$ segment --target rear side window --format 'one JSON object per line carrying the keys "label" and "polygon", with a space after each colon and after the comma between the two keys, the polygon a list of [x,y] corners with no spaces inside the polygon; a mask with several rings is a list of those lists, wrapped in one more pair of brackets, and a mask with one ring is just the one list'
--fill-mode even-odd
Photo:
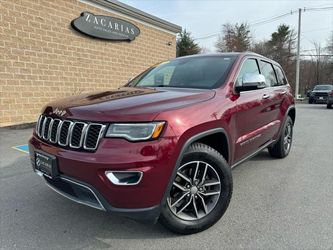
{"label": "rear side window", "polygon": [[287,81],[283,72],[282,73],[282,69],[278,66],[274,65],[275,72],[277,77],[278,85],[286,85],[287,83]]}
{"label": "rear side window", "polygon": [[241,69],[236,80],[236,86],[240,86],[242,82],[242,77],[243,79],[244,74],[249,73],[255,74],[259,74],[259,70],[258,66],[257,61],[256,59],[247,59],[242,65]]}
{"label": "rear side window", "polygon": [[262,74],[265,76],[266,81],[266,85],[269,86],[277,86],[278,84],[274,70],[272,64],[264,61],[260,61],[260,65],[261,73]]}

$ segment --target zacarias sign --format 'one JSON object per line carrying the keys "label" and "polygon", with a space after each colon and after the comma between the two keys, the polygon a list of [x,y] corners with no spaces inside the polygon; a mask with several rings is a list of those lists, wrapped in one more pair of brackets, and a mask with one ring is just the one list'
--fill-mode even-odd
{"label": "zacarias sign", "polygon": [[82,12],[80,16],[72,21],[71,24],[74,29],[82,33],[92,37],[104,39],[109,40],[127,41],[131,41],[135,39],[140,33],[140,31],[138,27],[131,23],[121,19],[108,16],[97,15],[87,12]]}

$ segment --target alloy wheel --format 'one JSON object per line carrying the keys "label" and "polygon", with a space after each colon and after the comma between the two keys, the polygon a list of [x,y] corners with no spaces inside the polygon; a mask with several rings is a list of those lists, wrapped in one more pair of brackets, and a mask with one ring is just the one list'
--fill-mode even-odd
{"label": "alloy wheel", "polygon": [[283,146],[284,144],[284,149],[286,153],[289,152],[291,146],[292,138],[292,126],[289,122],[288,125],[286,127],[284,135],[284,141]]}
{"label": "alloy wheel", "polygon": [[175,216],[183,220],[198,220],[208,215],[215,207],[219,199],[221,191],[221,183],[219,175],[211,165],[203,161],[193,161],[186,163],[179,168],[171,190],[170,195],[167,201],[168,206]]}

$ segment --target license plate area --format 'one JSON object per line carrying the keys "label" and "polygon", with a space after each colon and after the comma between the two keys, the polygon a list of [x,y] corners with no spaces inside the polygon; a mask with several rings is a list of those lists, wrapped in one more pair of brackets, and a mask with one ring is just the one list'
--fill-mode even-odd
{"label": "license plate area", "polygon": [[55,156],[43,153],[37,152],[35,152],[35,169],[41,172],[45,176],[49,178],[54,179],[59,175],[57,164],[57,160]]}

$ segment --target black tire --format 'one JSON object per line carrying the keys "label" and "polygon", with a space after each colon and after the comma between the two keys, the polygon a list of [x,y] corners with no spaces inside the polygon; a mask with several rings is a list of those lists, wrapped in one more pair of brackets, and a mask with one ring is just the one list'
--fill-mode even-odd
{"label": "black tire", "polygon": [[308,103],[310,104],[314,103],[313,102],[312,98],[309,98]]}
{"label": "black tire", "polygon": [[[221,154],[214,149],[202,143],[194,143],[189,148],[184,155],[177,172],[187,176],[191,183],[182,178],[177,174],[172,183],[185,183],[180,187],[187,190],[182,190],[174,184],[168,196],[167,200],[163,206],[159,220],[164,226],[173,232],[179,234],[191,234],[200,232],[214,225],[222,216],[225,212],[229,204],[232,195],[233,185],[231,169],[226,161]],[[193,167],[197,169],[193,173],[192,164],[198,164]],[[219,188],[219,194],[211,195],[215,192]],[[202,185],[198,184],[199,180],[203,183],[207,183]],[[217,179],[220,184],[215,184]],[[185,197],[180,199],[178,197]],[[213,182],[214,185],[210,186]],[[185,192],[191,192],[188,194]],[[194,175],[194,177],[189,177]]]}
{"label": "black tire", "polygon": [[[289,115],[286,119],[286,120],[282,128],[281,134],[279,139],[274,145],[274,146],[268,148],[269,152],[272,157],[279,158],[285,158],[289,153],[291,148],[293,135],[293,122]],[[286,137],[289,132],[286,130],[290,129],[290,135],[289,139],[287,138]],[[288,139],[289,146],[287,148],[286,145],[286,140]]]}
{"label": "black tire", "polygon": [[327,109],[331,109],[332,108],[332,104],[330,103],[331,104],[327,104]]}

